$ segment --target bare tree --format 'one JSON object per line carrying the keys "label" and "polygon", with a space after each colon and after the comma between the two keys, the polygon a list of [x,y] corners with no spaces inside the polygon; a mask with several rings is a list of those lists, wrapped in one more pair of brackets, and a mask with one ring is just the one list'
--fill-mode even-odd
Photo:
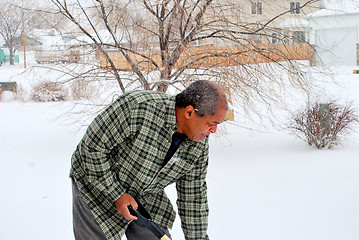
{"label": "bare tree", "polygon": [[[288,84],[305,91],[309,89],[310,80],[306,74],[300,70],[298,63],[292,55],[293,51],[301,53],[308,50],[308,44],[305,51],[301,44],[296,49],[287,44],[289,39],[292,43],[298,41],[298,36],[289,36],[278,29],[276,25],[285,15],[297,12],[302,9],[315,8],[320,0],[306,0],[293,9],[287,7],[263,17],[260,21],[251,19],[253,12],[262,14],[260,6],[252,5],[252,12],[245,13],[238,3],[247,2],[251,4],[254,1],[214,0],[93,0],[84,2],[77,0],[51,0],[55,7],[50,14],[61,14],[69,20],[76,29],[71,30],[85,35],[89,39],[88,43],[101,59],[106,62],[105,67],[117,82],[122,92],[126,92],[131,84],[131,89],[136,88],[166,92],[169,86],[184,85],[190,80],[207,79],[215,81],[234,89],[243,101],[243,106],[254,106],[254,95],[270,107],[272,103],[282,101],[281,88]],[[97,65],[90,70],[101,72],[98,68],[103,70],[104,64]],[[274,38],[277,43],[282,43],[282,48],[271,44]],[[268,4],[272,1],[262,1]],[[273,8],[280,8],[276,4]],[[73,79],[77,75],[72,74]]]}
{"label": "bare tree", "polygon": [[[7,47],[9,51],[10,57],[10,65],[14,65],[14,56],[18,48],[23,45],[23,39],[24,27],[26,30],[30,30],[35,22],[33,14],[29,10],[29,8],[22,4],[23,2],[19,0],[15,0],[11,1],[7,0],[0,0],[1,5],[0,14],[0,35],[3,39],[5,43],[5,47]],[[31,0],[26,3],[29,7],[31,4]]]}
{"label": "bare tree", "polygon": [[5,46],[9,49],[10,57],[10,64],[14,66],[14,55],[18,47],[16,43],[17,38],[22,35],[22,11],[18,8],[16,4],[10,2],[1,0],[0,19],[0,34],[5,42]]}

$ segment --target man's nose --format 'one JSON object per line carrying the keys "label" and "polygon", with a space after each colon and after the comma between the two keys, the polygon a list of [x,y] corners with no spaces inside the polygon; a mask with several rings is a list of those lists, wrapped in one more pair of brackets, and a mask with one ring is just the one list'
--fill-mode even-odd
{"label": "man's nose", "polygon": [[212,133],[216,133],[217,129],[217,125],[214,126],[213,125],[210,129],[211,134]]}

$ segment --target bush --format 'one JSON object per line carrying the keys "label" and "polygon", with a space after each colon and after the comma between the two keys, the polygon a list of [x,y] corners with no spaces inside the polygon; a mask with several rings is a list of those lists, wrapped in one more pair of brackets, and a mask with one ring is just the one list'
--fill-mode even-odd
{"label": "bush", "polygon": [[65,88],[60,83],[54,82],[44,82],[39,84],[34,87],[32,92],[31,97],[34,101],[41,102],[65,101],[67,98],[67,92]]}
{"label": "bush", "polygon": [[290,122],[288,125],[294,135],[308,143],[310,145],[315,145],[318,149],[325,148],[330,148],[334,145],[338,145],[342,139],[353,131],[352,125],[359,122],[358,118],[351,104],[341,105],[332,100],[331,102],[324,104],[316,102],[316,103],[312,105],[308,104],[308,106],[302,110],[300,110],[293,114]]}
{"label": "bush", "polygon": [[95,87],[95,86],[90,83],[92,82],[87,81],[84,79],[75,79],[70,86],[70,88],[73,100],[89,99],[94,98],[99,95],[98,91]]}
{"label": "bush", "polygon": [[4,91],[5,91],[3,86],[1,84],[0,87],[0,101],[4,100],[3,99],[3,97],[4,93],[3,95]]}

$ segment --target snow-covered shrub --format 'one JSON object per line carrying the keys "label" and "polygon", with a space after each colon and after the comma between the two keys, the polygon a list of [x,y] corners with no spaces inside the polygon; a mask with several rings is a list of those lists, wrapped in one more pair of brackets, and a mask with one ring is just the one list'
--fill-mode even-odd
{"label": "snow-covered shrub", "polygon": [[351,103],[343,105],[338,104],[336,101],[331,101],[325,104],[317,102],[313,104],[309,104],[303,109],[299,110],[293,114],[290,122],[288,126],[291,131],[294,135],[308,143],[310,145],[315,145],[318,149],[325,148],[329,148],[340,143],[344,136],[348,136],[353,130],[352,125],[359,122],[358,117],[354,110]]}
{"label": "snow-covered shrub", "polygon": [[28,91],[27,93],[20,83],[19,85],[17,85],[16,91],[1,91],[1,85],[0,88],[0,101],[8,102],[13,101],[27,101],[29,96],[28,95]]}
{"label": "snow-covered shrub", "polygon": [[83,79],[74,79],[70,85],[71,93],[73,100],[89,99],[94,98],[97,96],[98,96],[98,91],[95,87],[89,80]]}
{"label": "snow-covered shrub", "polygon": [[2,100],[4,89],[4,88],[1,84],[0,86],[0,100]]}
{"label": "snow-covered shrub", "polygon": [[16,93],[14,92],[9,91],[5,91],[1,92],[0,90],[0,101],[7,102],[13,101],[16,97]]}
{"label": "snow-covered shrub", "polygon": [[31,97],[34,101],[41,102],[66,101],[67,97],[67,92],[65,88],[62,84],[55,82],[43,82],[33,87]]}
{"label": "snow-covered shrub", "polygon": [[16,94],[14,94],[14,96],[13,100],[22,101],[28,101],[30,96],[29,97],[29,93],[28,89],[25,88],[22,84],[18,84]]}

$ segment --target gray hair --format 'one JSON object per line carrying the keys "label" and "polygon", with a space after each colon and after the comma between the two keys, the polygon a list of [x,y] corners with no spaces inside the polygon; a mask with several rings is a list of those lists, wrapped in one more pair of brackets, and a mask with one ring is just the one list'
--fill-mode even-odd
{"label": "gray hair", "polygon": [[227,103],[224,95],[220,87],[213,83],[209,81],[205,80],[201,80],[192,83],[183,91],[176,96],[176,107],[184,108],[190,105],[194,108],[196,112],[200,117],[210,115],[215,115],[218,107],[222,102],[227,108]]}

